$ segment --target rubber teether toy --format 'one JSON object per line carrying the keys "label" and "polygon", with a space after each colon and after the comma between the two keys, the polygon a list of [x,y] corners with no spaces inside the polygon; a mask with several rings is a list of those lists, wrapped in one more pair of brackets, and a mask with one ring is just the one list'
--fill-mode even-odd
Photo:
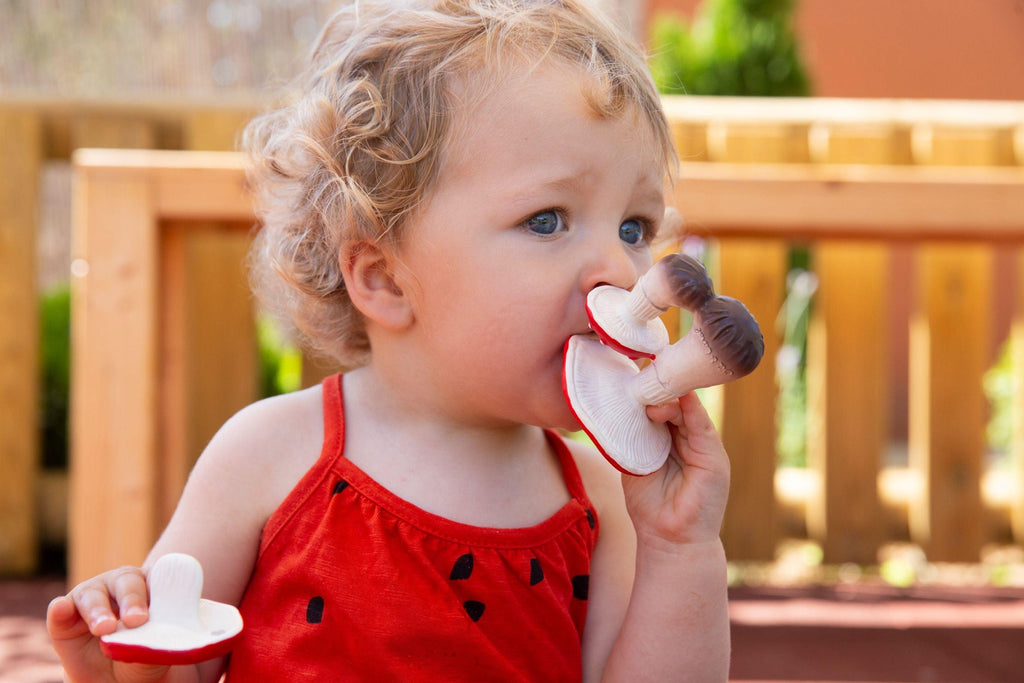
{"label": "rubber teether toy", "polygon": [[713,296],[712,284],[702,264],[691,257],[678,254],[671,254],[661,259],[639,279],[633,289],[628,291],[609,285],[595,287],[587,296],[586,306],[591,328],[596,332],[601,341],[631,358],[653,358],[669,341],[669,335],[664,325],[658,317],[672,307],[682,307],[693,311]]}
{"label": "rubber teether toy", "polygon": [[147,578],[150,600],[148,621],[137,628],[127,628],[120,624],[114,633],[100,637],[101,651],[109,658],[123,662],[165,665],[193,664],[226,655],[240,635],[243,627],[241,615],[234,606],[200,598],[203,581],[202,569],[198,561],[190,555],[175,553],[162,556],[151,568]]}
{"label": "rubber teether toy", "polygon": [[[563,387],[569,406],[597,447],[615,467],[629,474],[644,475],[658,470],[668,457],[672,445],[667,425],[651,422],[646,415],[646,406],[664,403],[695,389],[726,383],[750,373],[759,364],[764,350],[763,339],[757,322],[742,303],[732,298],[715,295],[703,265],[690,257],[671,255],[653,267],[669,274],[670,297],[659,296],[658,301],[685,308],[694,315],[690,332],[673,345],[657,348],[655,358],[641,370],[622,348],[624,336],[617,331],[612,343],[603,343],[609,332],[606,326],[600,341],[581,336],[571,337],[565,345]],[[638,327],[647,323],[640,320],[631,324]],[[645,275],[633,290],[645,283]]]}

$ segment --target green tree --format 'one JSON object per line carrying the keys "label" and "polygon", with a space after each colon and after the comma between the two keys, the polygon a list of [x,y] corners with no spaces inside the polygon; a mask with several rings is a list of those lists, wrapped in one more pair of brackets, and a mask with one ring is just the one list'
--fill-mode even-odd
{"label": "green tree", "polygon": [[705,0],[691,25],[677,16],[660,16],[652,24],[650,68],[660,91],[669,94],[770,96],[804,96],[810,94],[809,80],[800,55],[792,19],[795,0]]}

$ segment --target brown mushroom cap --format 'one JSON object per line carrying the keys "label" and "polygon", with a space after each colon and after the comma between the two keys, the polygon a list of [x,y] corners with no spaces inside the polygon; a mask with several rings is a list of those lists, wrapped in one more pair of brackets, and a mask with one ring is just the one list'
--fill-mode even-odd
{"label": "brown mushroom cap", "polygon": [[743,303],[733,298],[724,296],[716,296],[706,302],[699,312],[706,340],[712,351],[725,366],[727,370],[738,377],[748,374],[756,368],[762,359],[764,351],[764,341],[758,323]]}
{"label": "brown mushroom cap", "polygon": [[655,267],[661,267],[667,280],[672,299],[667,303],[672,306],[684,308],[691,311],[696,311],[705,305],[714,295],[713,284],[703,264],[691,256],[675,253],[662,258]]}

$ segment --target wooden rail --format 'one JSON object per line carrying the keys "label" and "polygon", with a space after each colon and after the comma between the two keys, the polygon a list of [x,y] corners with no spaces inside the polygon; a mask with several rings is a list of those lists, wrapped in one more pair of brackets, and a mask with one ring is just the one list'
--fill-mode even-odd
{"label": "wooden rail", "polygon": [[[718,290],[746,301],[766,331],[766,358],[759,371],[721,391],[721,428],[733,461],[733,491],[723,534],[733,559],[771,559],[782,530],[796,516],[808,535],[822,544],[828,562],[876,562],[879,545],[901,532],[924,547],[930,559],[978,561],[981,546],[1008,527],[1012,542],[1024,543],[1024,473],[1013,471],[1015,491],[995,509],[982,490],[986,475],[983,433],[986,409],[980,379],[990,360],[990,331],[1000,300],[1012,302],[1017,374],[1024,371],[1024,104],[666,98],[683,162],[675,199],[686,218],[688,231],[716,243],[712,265]],[[255,396],[252,319],[240,264],[252,219],[237,155],[91,149],[76,155],[73,408],[70,564],[72,580],[121,563],[140,561],[169,514],[192,462],[216,425]],[[774,358],[781,342],[773,325],[783,300],[788,251],[794,243],[809,247],[819,282],[809,345],[810,485],[794,506],[776,484]],[[888,394],[893,391],[889,368],[894,352],[886,311],[903,297],[909,367],[904,385],[910,417],[910,468],[894,472],[881,466],[889,435]],[[993,284],[993,262],[1016,264],[1016,290],[1010,294]],[[22,288],[0,267],[0,297]],[[1018,419],[1015,462],[1024,461],[1024,419]],[[894,482],[912,482],[894,502],[888,494]],[[19,229],[0,221],[5,240],[32,221],[25,219]],[[31,348],[24,336],[2,348]],[[1016,414],[1024,417],[1024,397],[1017,393]],[[20,199],[4,194],[5,206]]]}

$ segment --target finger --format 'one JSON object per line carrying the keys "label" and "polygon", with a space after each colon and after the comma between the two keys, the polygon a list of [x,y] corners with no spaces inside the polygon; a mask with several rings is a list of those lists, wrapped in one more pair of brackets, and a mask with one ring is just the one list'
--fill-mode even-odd
{"label": "finger", "polygon": [[77,639],[86,636],[91,637],[88,626],[81,617],[75,604],[71,597],[65,595],[53,599],[48,606],[46,616],[46,627],[51,640],[56,644],[60,642]]}
{"label": "finger", "polygon": [[678,399],[678,403],[681,419],[680,426],[685,427],[688,438],[710,439],[714,442],[719,440],[715,426],[708,413],[696,393],[692,391]]}
{"label": "finger", "polygon": [[81,617],[87,625],[90,632],[96,636],[105,635],[114,631],[116,627],[117,617],[111,604],[111,599],[104,582],[100,581],[91,581],[75,588],[71,593],[71,597]]}
{"label": "finger", "polygon": [[122,623],[130,629],[139,626],[148,620],[148,591],[145,577],[141,570],[131,567],[119,570],[109,575],[106,581],[108,593],[114,598]]}
{"label": "finger", "polygon": [[646,406],[646,412],[647,416],[651,421],[659,423],[666,423],[681,424],[682,414],[678,402],[674,400],[666,403],[654,406]]}

